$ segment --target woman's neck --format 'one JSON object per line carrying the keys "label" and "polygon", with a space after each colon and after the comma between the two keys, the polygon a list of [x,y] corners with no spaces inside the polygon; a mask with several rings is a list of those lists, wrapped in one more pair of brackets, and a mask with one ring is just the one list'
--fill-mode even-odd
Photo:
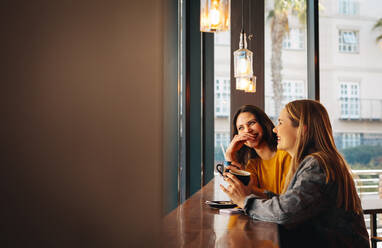
{"label": "woman's neck", "polygon": [[271,150],[268,145],[264,142],[259,148],[254,148],[258,156],[263,160],[270,160],[276,153],[276,152]]}
{"label": "woman's neck", "polygon": [[295,147],[289,150],[286,150],[293,159],[294,155],[295,157],[297,153],[297,147]]}

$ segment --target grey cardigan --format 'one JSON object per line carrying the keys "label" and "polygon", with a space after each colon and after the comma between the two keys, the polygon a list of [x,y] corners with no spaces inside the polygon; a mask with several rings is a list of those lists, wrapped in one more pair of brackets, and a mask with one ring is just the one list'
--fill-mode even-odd
{"label": "grey cardigan", "polygon": [[295,230],[310,241],[307,247],[313,247],[312,243],[319,247],[369,247],[368,235],[363,216],[336,207],[336,202],[337,188],[334,182],[326,183],[326,174],[314,157],[307,156],[300,164],[285,193],[280,195],[272,194],[267,194],[272,197],[269,199],[260,199],[253,195],[248,196],[245,200],[244,207],[246,214],[255,219],[281,224],[288,230]]}

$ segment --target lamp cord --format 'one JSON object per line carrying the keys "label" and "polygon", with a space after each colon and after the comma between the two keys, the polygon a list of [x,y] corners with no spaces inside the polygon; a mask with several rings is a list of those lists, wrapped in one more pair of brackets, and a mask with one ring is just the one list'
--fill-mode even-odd
{"label": "lamp cord", "polygon": [[244,33],[244,0],[242,0],[242,4],[241,8],[242,6],[242,12],[241,10],[242,14],[242,22],[241,33]]}

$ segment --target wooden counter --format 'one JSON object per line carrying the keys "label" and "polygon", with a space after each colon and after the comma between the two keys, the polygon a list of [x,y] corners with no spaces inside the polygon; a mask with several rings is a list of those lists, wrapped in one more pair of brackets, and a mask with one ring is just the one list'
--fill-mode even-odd
{"label": "wooden counter", "polygon": [[258,221],[254,221],[244,214],[238,215],[233,215],[219,214],[219,210],[210,208],[205,202],[207,200],[228,200],[221,191],[218,185],[222,182],[217,176],[199,191],[177,208],[168,214],[163,220],[162,235],[162,247],[255,247],[259,248],[264,247],[268,248],[279,247],[278,227],[277,224]]}

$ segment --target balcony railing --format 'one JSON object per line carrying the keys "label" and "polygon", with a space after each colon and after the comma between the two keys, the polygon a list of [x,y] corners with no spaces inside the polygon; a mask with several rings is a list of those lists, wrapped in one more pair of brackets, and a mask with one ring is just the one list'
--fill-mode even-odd
{"label": "balcony railing", "polygon": [[[353,175],[358,193],[361,198],[382,198],[382,170],[352,170]],[[378,214],[377,225],[377,232],[378,236],[381,236],[382,230],[382,216]],[[365,221],[366,226],[370,233],[370,215],[364,215]]]}
{"label": "balcony railing", "polygon": [[340,110],[340,120],[361,120],[378,121],[382,121],[382,99],[371,99],[349,98],[339,98],[340,104],[339,106]]}
{"label": "balcony railing", "polygon": [[357,190],[360,196],[361,197],[367,195],[372,195],[378,198],[382,197],[382,170],[352,170]]}

